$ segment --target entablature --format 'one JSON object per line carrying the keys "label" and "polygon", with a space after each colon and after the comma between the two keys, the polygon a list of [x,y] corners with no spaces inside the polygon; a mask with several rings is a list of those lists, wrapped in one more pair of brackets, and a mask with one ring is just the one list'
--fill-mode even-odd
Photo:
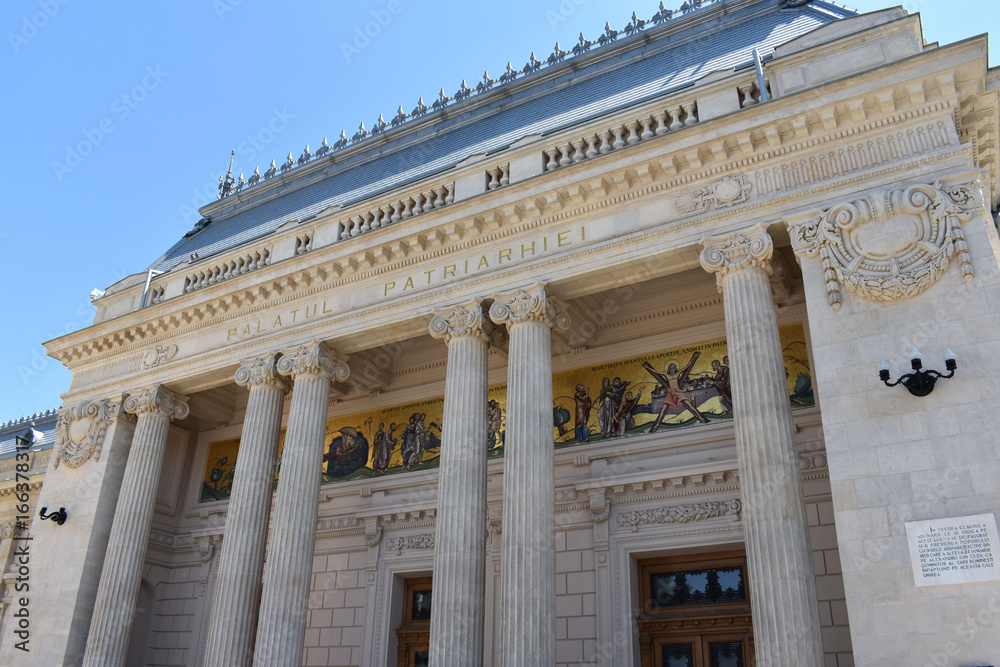
{"label": "entablature", "polygon": [[[697,267],[695,244],[704,233],[716,233],[737,210],[744,225],[748,214],[768,221],[817,194],[873,180],[906,178],[906,171],[969,169],[976,161],[972,144],[962,145],[954,120],[963,113],[959,99],[970,74],[960,68],[941,72],[910,59],[893,67],[908,69],[886,86],[870,77],[864,81],[844,80],[827,85],[829,103],[796,113],[810,90],[755,107],[754,111],[701,122],[680,132],[651,137],[607,154],[597,154],[553,169],[405,221],[325,245],[316,242],[322,230],[341,216],[326,216],[312,224],[294,225],[267,241],[268,247],[288,246],[289,256],[223,282],[136,311],[50,342],[51,354],[76,372],[71,393],[106,384],[100,379],[138,377],[169,365],[173,357],[204,361],[206,370],[224,368],[275,326],[262,324],[264,316],[281,318],[281,328],[295,336],[284,319],[324,321],[296,331],[299,336],[336,331],[346,353],[423,333],[425,313],[461,292],[487,293],[497,283],[527,282],[540,276],[558,282],[595,273],[592,264],[600,256],[602,283],[589,286],[595,290],[637,279],[617,265],[660,254],[652,269],[660,275]],[[515,150],[525,155],[587,132],[580,128],[556,137],[526,143]],[[650,131],[658,103],[601,120],[603,126],[647,113]],[[972,43],[950,48],[950,61],[967,62]],[[222,343],[205,341],[206,328],[221,331]],[[496,159],[467,166],[479,170]],[[990,124],[990,112],[981,110],[983,123]],[[139,285],[120,293],[136,296]],[[553,249],[541,258],[537,246]],[[152,374],[169,381],[171,373]]]}

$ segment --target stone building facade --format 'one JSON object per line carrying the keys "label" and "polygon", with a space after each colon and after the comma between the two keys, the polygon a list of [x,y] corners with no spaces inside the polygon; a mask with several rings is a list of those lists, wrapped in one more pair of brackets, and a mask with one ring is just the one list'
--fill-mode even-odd
{"label": "stone building facade", "polygon": [[[34,522],[29,653],[14,646],[16,600],[4,610],[0,660],[9,665],[417,665],[598,665],[789,666],[986,665],[1000,653],[1000,583],[991,564],[938,569],[943,547],[914,565],[924,521],[994,540],[1000,499],[996,409],[1000,275],[997,252],[998,74],[988,69],[985,35],[949,45],[925,43],[918,17],[898,8],[864,15],[821,1],[731,0],[662,12],[515,70],[397,116],[248,178],[226,176],[199,224],[146,271],[120,281],[99,298],[94,326],[47,343],[49,354],[74,371],[38,504],[67,509],[66,523]],[[907,371],[912,347],[923,349],[926,369],[957,370],[922,397],[880,381],[877,366],[887,358],[890,381]]]}

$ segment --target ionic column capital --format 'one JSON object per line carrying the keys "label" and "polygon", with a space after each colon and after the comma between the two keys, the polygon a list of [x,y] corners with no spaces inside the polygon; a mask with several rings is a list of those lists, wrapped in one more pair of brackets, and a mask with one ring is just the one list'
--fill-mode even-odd
{"label": "ionic column capital", "polygon": [[256,386],[272,385],[284,391],[288,391],[288,385],[277,373],[275,352],[255,357],[241,360],[241,365],[235,373],[235,383],[250,389]]}
{"label": "ionic column capital", "polygon": [[494,325],[483,315],[480,299],[474,299],[466,303],[443,309],[434,310],[429,326],[430,335],[435,338],[442,339],[449,344],[453,339],[465,336],[474,336],[488,342],[492,339]]}
{"label": "ionic column capital", "polygon": [[764,225],[758,224],[747,229],[720,237],[702,237],[701,242],[703,249],[700,255],[701,266],[707,271],[716,275],[718,289],[721,293],[725,279],[734,272],[750,268],[758,268],[770,275],[772,271],[770,260],[773,252],[773,242]]}
{"label": "ionic column capital", "polygon": [[130,392],[125,400],[124,409],[128,413],[140,416],[144,414],[160,414],[170,419],[184,419],[189,415],[188,397],[167,389],[161,385],[155,385]]}
{"label": "ionic column capital", "polygon": [[543,283],[537,283],[528,287],[505,293],[495,295],[489,314],[491,320],[498,324],[505,324],[509,327],[515,324],[530,321],[542,322],[550,328],[561,330],[569,329],[570,319],[564,307],[555,299],[546,295]]}
{"label": "ionic column capital", "polygon": [[350,368],[343,359],[338,358],[335,352],[319,341],[311,341],[295,347],[282,350],[276,365],[277,373],[290,376],[295,380],[304,375],[317,375],[325,377],[330,381],[338,380],[342,381],[347,379],[350,375]]}

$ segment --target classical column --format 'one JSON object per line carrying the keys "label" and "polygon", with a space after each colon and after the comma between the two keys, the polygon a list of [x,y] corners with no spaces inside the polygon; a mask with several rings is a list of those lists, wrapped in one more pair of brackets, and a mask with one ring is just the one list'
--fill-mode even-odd
{"label": "classical column", "polygon": [[254,664],[263,667],[298,667],[302,663],[323,461],[330,387],[333,380],[346,380],[351,370],[321,343],[315,341],[282,352],[276,367],[279,373],[291,376],[294,382],[268,547],[254,657]]}
{"label": "classical column", "polygon": [[701,266],[716,274],[718,287],[723,296],[733,395],[734,422],[738,457],[757,664],[761,667],[820,667],[823,663],[813,567],[784,363],[769,281],[773,243],[762,224],[725,237],[702,239]]}
{"label": "classical column", "polygon": [[204,663],[216,667],[243,667],[250,664],[258,611],[258,607],[283,404],[287,386],[276,374],[274,353],[245,360],[235,374],[236,384],[249,387],[249,396],[240,443],[219,563]]}
{"label": "classical column", "polygon": [[550,667],[555,664],[555,564],[553,399],[551,369],[551,328],[568,328],[568,317],[546,296],[543,285],[537,284],[528,288],[495,296],[489,317],[498,324],[505,323],[509,334],[507,410],[507,425],[504,449],[503,529],[500,606],[501,615],[500,666],[505,667]]}
{"label": "classical column", "polygon": [[84,667],[119,667],[125,662],[155,503],[155,491],[160,475],[171,419],[184,419],[188,414],[187,398],[157,385],[130,393],[123,404],[126,412],[138,415],[108,543],[88,637]]}
{"label": "classical column", "polygon": [[435,311],[430,324],[431,336],[446,340],[448,349],[439,479],[430,644],[430,664],[436,667],[474,667],[482,664],[485,614],[485,560],[488,381],[488,345],[492,326],[484,317],[478,299],[449,309]]}

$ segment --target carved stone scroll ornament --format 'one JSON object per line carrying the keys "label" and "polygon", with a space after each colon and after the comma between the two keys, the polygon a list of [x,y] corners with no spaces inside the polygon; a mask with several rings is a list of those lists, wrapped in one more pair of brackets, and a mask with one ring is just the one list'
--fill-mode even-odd
{"label": "carved stone scroll ornament", "polygon": [[556,330],[567,330],[570,325],[570,319],[562,305],[555,299],[546,295],[543,283],[537,283],[526,288],[496,295],[489,312],[490,319],[497,324],[507,323],[508,327],[527,321],[539,321]]}
{"label": "carved stone scroll ornament", "polygon": [[679,196],[674,203],[676,209],[683,214],[696,214],[713,208],[723,209],[742,204],[750,200],[753,188],[750,179],[745,175],[727,176],[711,184],[687,192]]}
{"label": "carved stone scroll ornament", "polygon": [[84,401],[60,410],[56,428],[56,459],[53,466],[57,469],[61,462],[74,469],[79,467],[92,458],[99,460],[107,429],[117,419],[134,420],[133,416],[125,414],[121,398]]}
{"label": "carved stone scroll ornament", "polygon": [[435,310],[429,326],[430,335],[435,338],[443,339],[449,344],[453,338],[464,336],[477,336],[488,342],[492,340],[494,327],[484,316],[479,299],[472,301],[446,309]]}
{"label": "carved stone scroll ornament", "polygon": [[720,517],[727,515],[733,515],[737,521],[741,520],[742,504],[740,500],[735,499],[728,501],[713,501],[691,504],[686,504],[648,510],[639,510],[620,515],[616,518],[620,527],[631,526],[633,532],[637,532],[639,524],[663,524],[686,523]]}
{"label": "carved stone scroll ornament", "polygon": [[968,221],[981,207],[981,187],[978,182],[949,186],[936,182],[900,189],[877,189],[861,199],[839,204],[821,212],[820,216],[802,223],[788,225],[795,252],[822,259],[829,303],[835,310],[841,306],[841,285],[862,298],[874,301],[894,301],[918,295],[936,282],[947,270],[952,257],[957,254],[963,278],[968,283],[976,275],[960,223]]}
{"label": "carved stone scroll ornament", "polygon": [[276,372],[296,378],[304,374],[323,375],[331,381],[343,381],[348,379],[350,375],[350,368],[344,361],[337,358],[336,354],[322,343],[317,341],[313,341],[282,351],[281,356],[276,365]]}
{"label": "carved stone scroll ornament", "polygon": [[700,256],[701,265],[705,270],[716,274],[718,290],[721,294],[726,277],[734,272],[750,268],[759,268],[771,276],[773,271],[771,259],[773,251],[773,242],[762,223],[744,230],[723,237],[703,238],[700,243],[704,246]]}

